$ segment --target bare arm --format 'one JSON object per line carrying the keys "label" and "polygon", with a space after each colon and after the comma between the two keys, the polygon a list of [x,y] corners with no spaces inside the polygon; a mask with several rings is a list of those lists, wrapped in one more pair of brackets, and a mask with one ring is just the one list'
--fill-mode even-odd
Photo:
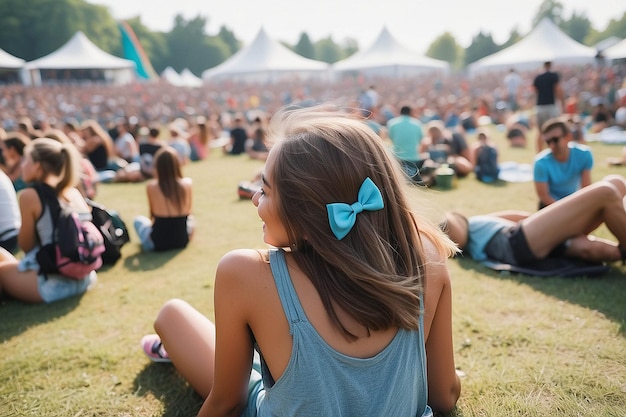
{"label": "bare arm", "polygon": [[428,381],[428,403],[435,411],[450,411],[455,405],[460,395],[461,383],[455,369],[454,354],[452,336],[452,307],[451,282],[445,259],[436,253],[430,243],[426,249],[431,260],[426,266],[425,305],[425,315],[424,319],[426,344]]}
{"label": "bare arm", "polygon": [[19,205],[22,221],[18,236],[18,246],[25,252],[27,252],[34,248],[38,243],[38,239],[36,229],[36,222],[42,211],[41,203],[36,191],[30,188],[22,191],[19,196]]}
{"label": "bare arm", "polygon": [[548,183],[544,182],[538,182],[536,181],[534,182],[536,193],[539,199],[543,204],[547,205],[551,204],[556,201],[549,193],[549,188]]}
{"label": "bare arm", "polygon": [[246,304],[251,300],[246,279],[249,268],[250,262],[258,262],[258,257],[254,258],[242,251],[237,251],[225,255],[220,262],[216,274],[214,300],[215,308],[216,346],[214,384],[210,393],[197,416],[239,416],[241,411],[247,400],[246,396],[253,355],[253,348],[251,334],[248,324]]}
{"label": "bare arm", "polygon": [[581,174],[581,188],[587,187],[588,186],[592,183],[591,176],[591,171],[589,170],[584,170]]}

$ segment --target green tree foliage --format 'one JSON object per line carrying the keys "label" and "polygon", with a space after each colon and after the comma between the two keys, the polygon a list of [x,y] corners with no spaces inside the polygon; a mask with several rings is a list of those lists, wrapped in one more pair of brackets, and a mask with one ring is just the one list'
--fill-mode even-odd
{"label": "green tree foliage", "polygon": [[316,59],[316,53],[315,48],[311,41],[308,35],[304,32],[302,32],[298,42],[292,50],[302,56],[311,59]]}
{"label": "green tree foliage", "polygon": [[343,53],[340,47],[333,40],[331,35],[326,38],[324,38],[315,43],[315,47],[317,60],[333,64],[343,58]]}
{"label": "green tree foliage", "polygon": [[241,41],[239,41],[231,30],[224,26],[221,26],[217,36],[219,38],[227,45],[228,49],[228,56],[232,55],[238,51],[241,47]]}
{"label": "green tree foliage", "polygon": [[493,41],[491,34],[485,34],[481,31],[478,35],[473,38],[472,42],[468,48],[466,48],[465,53],[464,59],[465,65],[467,65],[489,55],[490,55],[498,51],[499,49],[498,45]]}
{"label": "green tree foliage", "polygon": [[432,42],[427,51],[426,55],[433,58],[446,61],[452,65],[453,65],[457,62],[458,54],[458,45],[453,35],[449,32],[445,32]]}
{"label": "green tree foliage", "polygon": [[504,44],[500,45],[500,50],[504,49],[512,45],[522,39],[522,37],[519,32],[516,26],[510,33],[509,38]]}
{"label": "green tree foliage", "polygon": [[229,55],[229,47],[219,36],[209,37],[205,34],[206,19],[200,16],[187,21],[181,14],[175,17],[174,27],[165,37],[169,52],[169,65],[179,72],[186,68],[190,69],[194,74],[199,75],[206,69],[214,66],[224,61]]}
{"label": "green tree foliage", "polygon": [[120,35],[115,22],[106,7],[89,4],[82,0],[1,0],[0,5],[0,47],[9,53],[29,61],[44,56],[57,49],[65,43],[78,31],[83,31],[89,39],[105,51],[118,54],[121,50]]}
{"label": "green tree foliage", "polygon": [[570,37],[578,42],[583,43],[585,39],[591,31],[592,25],[590,21],[586,16],[582,14],[578,15],[578,14],[574,12],[569,20],[565,20],[561,23],[560,28]]}
{"label": "green tree foliage", "polygon": [[601,32],[592,29],[589,34],[585,40],[585,45],[593,45],[599,42],[612,36],[618,37],[623,39],[626,38],[626,12],[624,12],[620,19],[611,19],[607,26],[605,30]]}
{"label": "green tree foliage", "polygon": [[563,11],[563,7],[562,3],[557,0],[544,0],[541,4],[538,11],[533,19],[532,26],[535,27],[545,16],[551,20],[556,24],[560,26],[562,19]]}

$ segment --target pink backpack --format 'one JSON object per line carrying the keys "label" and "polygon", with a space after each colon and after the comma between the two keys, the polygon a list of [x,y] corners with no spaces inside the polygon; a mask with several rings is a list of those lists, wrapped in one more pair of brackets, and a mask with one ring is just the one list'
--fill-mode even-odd
{"label": "pink backpack", "polygon": [[53,223],[53,238],[52,243],[42,246],[37,255],[41,273],[58,273],[67,277],[80,280],[85,278],[92,271],[99,269],[102,265],[102,255],[105,250],[104,238],[91,220],[81,220],[79,215],[69,208],[61,207],[55,192],[52,188],[44,184],[35,184],[34,187],[42,201],[42,209],[49,207]]}

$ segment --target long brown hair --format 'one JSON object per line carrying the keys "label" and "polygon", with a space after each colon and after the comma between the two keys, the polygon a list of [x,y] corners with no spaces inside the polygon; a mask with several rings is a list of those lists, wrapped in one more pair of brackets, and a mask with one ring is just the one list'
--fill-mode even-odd
{"label": "long brown hair", "polygon": [[[404,192],[405,178],[397,161],[390,156],[383,143],[363,122],[348,114],[321,108],[279,111],[273,118],[270,127],[270,138],[277,139],[272,152],[278,152],[270,175],[278,196],[278,210],[287,228],[295,260],[315,286],[330,317],[349,340],[355,338],[339,320],[335,306],[340,307],[358,322],[370,330],[386,329],[394,326],[405,329],[418,329],[424,281],[424,265],[427,261],[420,237],[422,233],[432,240],[439,253],[450,255],[455,251],[452,243],[430,222],[412,213]],[[345,238],[337,240],[330,229],[326,205],[335,202],[353,203],[363,182],[368,176],[381,191],[385,207],[381,210],[360,212],[354,226]]]}
{"label": "long brown hair", "polygon": [[179,181],[182,177],[182,173],[178,154],[176,150],[170,146],[163,146],[156,152],[154,162],[155,170],[159,188],[166,199],[172,202],[177,209],[181,210],[183,206],[185,197],[185,190]]}

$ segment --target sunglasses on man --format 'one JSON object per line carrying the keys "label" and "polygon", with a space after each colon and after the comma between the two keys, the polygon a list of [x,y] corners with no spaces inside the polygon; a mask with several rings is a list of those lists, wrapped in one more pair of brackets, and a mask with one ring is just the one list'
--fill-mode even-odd
{"label": "sunglasses on man", "polygon": [[561,138],[561,136],[555,136],[545,139],[546,144],[549,146],[553,144],[556,145],[558,144]]}

